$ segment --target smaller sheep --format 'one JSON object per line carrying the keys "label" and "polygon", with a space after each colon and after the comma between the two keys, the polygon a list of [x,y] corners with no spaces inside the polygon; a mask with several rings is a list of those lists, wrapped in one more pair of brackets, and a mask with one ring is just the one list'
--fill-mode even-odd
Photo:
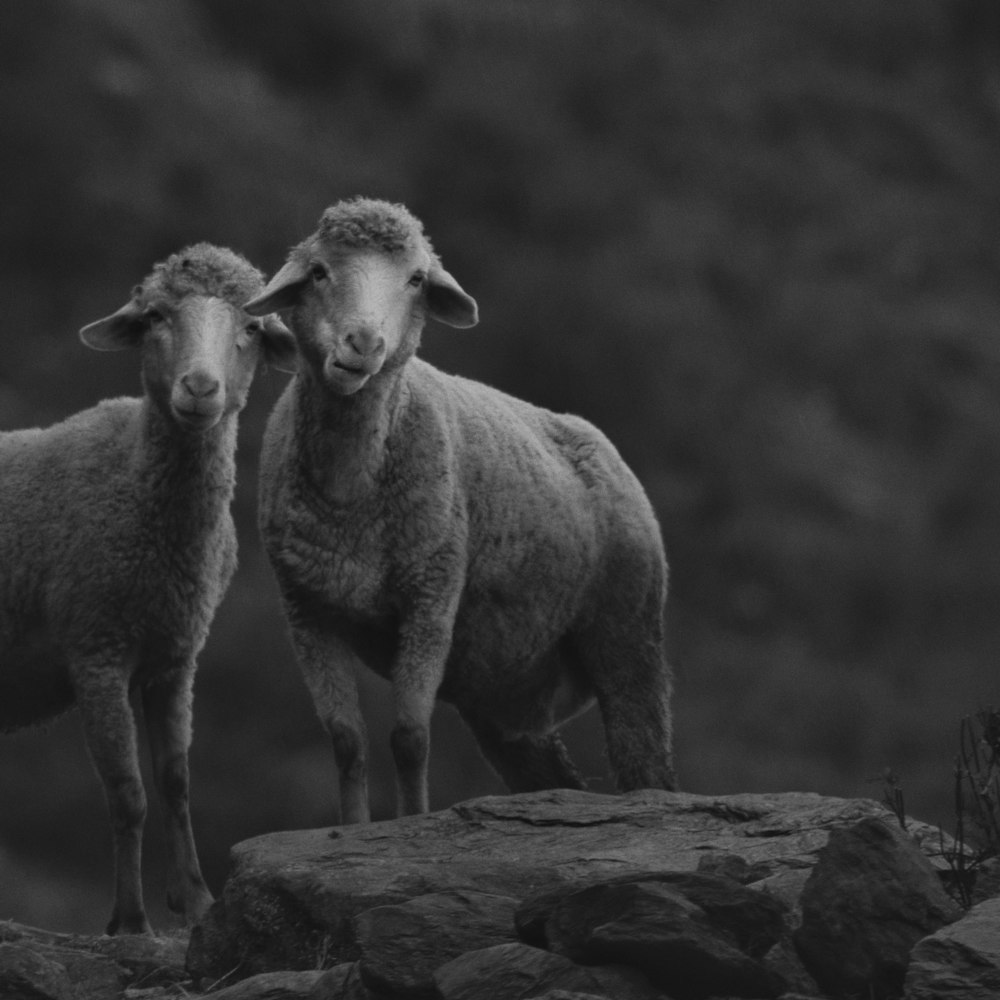
{"label": "smaller sheep", "polygon": [[169,862],[168,904],[191,922],[213,901],[200,870],[189,818],[188,750],[191,738],[191,701],[196,659],[236,564],[236,536],[229,507],[234,490],[237,419],[261,359],[282,363],[294,357],[294,341],[275,318],[256,319],[243,312],[243,303],[263,288],[261,273],[232,251],[198,243],[158,264],[120,310],[81,329],[83,343],[102,352],[136,346],[140,352],[144,397],[109,399],[52,427],[0,433],[0,731],[11,731],[49,719],[76,704],[80,712],[88,748],[107,795],[114,840],[115,902],[107,933],[150,933],[141,887],[140,848],[146,809],[129,691],[138,689],[145,714],[155,783],[164,808]]}
{"label": "smaller sheep", "polygon": [[363,663],[392,682],[396,718],[391,736],[401,814],[426,811],[430,717],[437,697],[456,705],[486,757],[512,791],[584,785],[554,730],[596,700],[602,712],[610,760],[620,788],[675,787],[671,752],[670,675],[663,648],[667,569],[657,519],[638,481],[603,434],[581,418],[548,412],[485,385],[443,373],[414,355],[427,317],[461,328],[477,323],[477,304],[443,268],[420,224],[404,207],[360,198],[327,208],[318,231],[297,246],[263,293],[245,306],[254,315],[282,309],[298,343],[300,368],[275,407],[265,433],[260,470],[260,522],[266,549],[278,581],[295,649],[319,714],[332,738],[339,772],[343,822],[368,820],[365,731],[353,671]]}

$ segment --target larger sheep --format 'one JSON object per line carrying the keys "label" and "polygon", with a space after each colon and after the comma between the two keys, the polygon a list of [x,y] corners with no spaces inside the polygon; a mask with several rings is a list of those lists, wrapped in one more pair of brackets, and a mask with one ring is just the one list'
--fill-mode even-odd
{"label": "larger sheep", "polygon": [[229,507],[234,491],[237,420],[259,361],[294,358],[292,337],[273,316],[260,320],[243,312],[243,303],[263,288],[262,275],[232,251],[199,243],[157,265],[120,310],[81,329],[81,339],[95,350],[140,349],[144,397],[109,399],[52,427],[0,433],[0,731],[11,731],[49,719],[74,705],[79,709],[88,749],[107,795],[114,840],[115,900],[108,933],[149,933],[141,886],[140,849],[146,806],[129,692],[138,689],[145,714],[154,778],[164,808],[168,853],[168,904],[193,922],[213,901],[200,870],[189,818],[188,749],[191,737],[191,700],[196,658],[236,565],[236,537]]}
{"label": "larger sheep", "polygon": [[325,210],[318,230],[291,251],[288,261],[246,309],[256,315],[284,309],[300,353],[300,370],[278,401],[265,432],[260,471],[260,522],[302,671],[335,748],[343,822],[368,820],[365,725],[359,707],[353,668],[361,663],[392,681],[396,717],[391,735],[401,813],[426,812],[429,726],[436,697],[456,705],[487,758],[511,790],[583,786],[555,730],[596,700],[602,712],[610,761],[620,788],[673,787],[669,670],[664,655],[663,618],[667,573],[659,526],[641,486],[605,436],[582,418],[549,412],[476,382],[443,373],[414,355],[427,317],[457,328],[477,323],[477,304],[442,266],[420,224],[403,206],[356,198]]}

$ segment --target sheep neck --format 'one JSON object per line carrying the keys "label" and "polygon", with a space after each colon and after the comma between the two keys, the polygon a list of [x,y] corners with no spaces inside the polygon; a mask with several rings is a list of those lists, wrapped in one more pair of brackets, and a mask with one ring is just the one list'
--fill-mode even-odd
{"label": "sheep neck", "polygon": [[395,371],[374,377],[360,392],[350,396],[336,395],[300,376],[296,383],[296,433],[306,461],[303,471],[313,492],[317,493],[327,507],[347,507],[370,496],[377,488],[380,472],[386,456],[386,445],[401,397],[401,372]]}
{"label": "sheep neck", "polygon": [[179,529],[184,519],[203,524],[206,519],[191,516],[197,511],[228,510],[235,488],[235,450],[238,418],[235,413],[224,415],[216,426],[200,433],[185,431],[146,397],[142,405],[139,440],[135,452],[137,480],[145,486],[153,510],[176,515]]}

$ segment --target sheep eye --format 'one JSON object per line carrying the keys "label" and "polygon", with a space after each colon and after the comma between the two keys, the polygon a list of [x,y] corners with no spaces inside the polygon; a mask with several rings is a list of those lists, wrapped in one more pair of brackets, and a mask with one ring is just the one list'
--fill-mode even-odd
{"label": "sheep eye", "polygon": [[319,264],[313,264],[310,268],[310,274],[314,281],[321,281],[327,279],[327,273],[325,268]]}
{"label": "sheep eye", "polygon": [[425,279],[425,275],[421,272],[417,271],[411,276],[407,282],[408,286],[416,288],[421,286]]}
{"label": "sheep eye", "polygon": [[235,343],[238,351],[243,351],[254,339],[262,331],[262,324],[258,321],[254,320],[246,323],[242,331],[237,335]]}
{"label": "sheep eye", "polygon": [[164,323],[166,320],[164,315],[160,310],[152,307],[146,309],[144,316],[148,323],[153,324],[157,324]]}

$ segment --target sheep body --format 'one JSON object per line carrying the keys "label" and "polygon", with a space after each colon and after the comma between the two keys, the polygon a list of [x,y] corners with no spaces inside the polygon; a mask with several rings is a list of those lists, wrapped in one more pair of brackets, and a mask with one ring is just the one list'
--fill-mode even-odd
{"label": "sheep body", "polygon": [[157,641],[178,646],[172,657],[182,662],[204,645],[212,615],[236,567],[236,535],[228,509],[234,483],[233,428],[224,428],[220,440],[192,440],[190,453],[182,454],[168,437],[153,443],[143,416],[144,400],[124,398],[105,401],[49,428],[0,433],[0,467],[3,518],[0,528],[0,650],[0,729],[9,731],[53,717],[73,704],[69,651],[104,649],[111,634],[117,642]]}
{"label": "sheep body", "polygon": [[[334,738],[347,819],[365,819],[363,729],[349,675],[356,660],[392,680],[398,715],[393,737],[402,812],[426,808],[426,726],[434,696],[452,702],[470,725],[488,759],[512,789],[582,784],[553,729],[597,699],[601,705],[612,763],[621,786],[674,785],[670,748],[670,677],[662,649],[667,570],[658,524],[641,486],[605,436],[582,418],[549,412],[484,385],[445,373],[413,355],[427,314],[469,326],[476,306],[445,271],[405,210],[368,201],[337,206],[323,219],[354,214],[359,229],[386,215],[410,238],[351,240],[330,240],[331,225],[292,252],[291,261],[247,310],[288,305],[303,370],[284,392],[268,423],[261,458],[260,514],[263,537],[280,586],[299,658],[321,716]],[[368,304],[351,305],[350,282],[379,284],[379,268],[387,268],[390,287],[403,285],[393,274],[413,267],[429,276],[396,338]],[[330,268],[331,307],[321,314],[304,276],[316,256]],[[351,337],[374,346],[359,355],[342,345]],[[386,359],[370,376],[362,371],[379,349]]]}
{"label": "sheep body", "polygon": [[160,263],[120,311],[83,329],[80,336],[91,346],[104,351],[133,346],[141,348],[144,397],[106,400],[49,428],[0,433],[0,731],[10,731],[43,721],[75,705],[79,708],[89,751],[105,787],[114,830],[116,895],[109,932],[148,932],[140,882],[140,844],[146,808],[129,694],[141,691],[156,783],[164,804],[169,864],[168,902],[193,921],[212,903],[199,866],[190,827],[187,752],[191,737],[191,698],[196,659],[236,565],[236,535],[229,507],[234,492],[237,419],[259,359],[289,346],[287,333],[271,318],[260,324],[242,312],[242,301],[263,285],[258,271],[230,251],[200,243]]}

